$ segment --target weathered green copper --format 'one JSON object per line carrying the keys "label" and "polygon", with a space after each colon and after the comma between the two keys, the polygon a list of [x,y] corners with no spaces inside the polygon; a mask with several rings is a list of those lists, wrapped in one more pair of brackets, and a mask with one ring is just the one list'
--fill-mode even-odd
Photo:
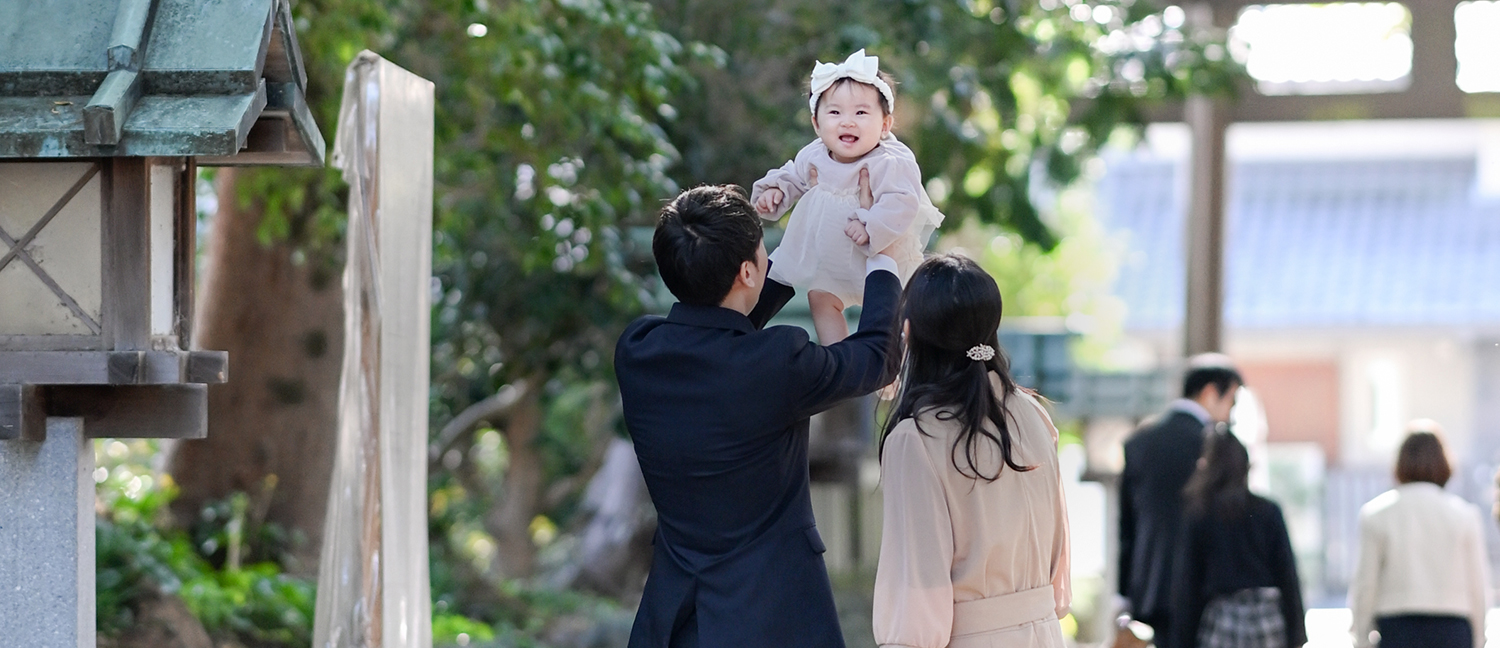
{"label": "weathered green copper", "polygon": [[268,1],[254,2],[243,0],[159,0],[154,26],[146,49],[144,71],[150,92],[164,94],[205,93],[229,93],[253,91],[261,77],[271,36],[274,3]]}
{"label": "weathered green copper", "polygon": [[88,158],[126,156],[188,156],[202,158],[203,164],[323,164],[326,145],[304,101],[305,75],[287,0],[0,0],[0,158]]}
{"label": "weathered green copper", "polygon": [[107,51],[110,72],[121,70],[138,71],[140,63],[139,53],[151,13],[155,6],[155,0],[120,0]]}
{"label": "weathered green copper", "polygon": [[84,109],[85,142],[92,145],[117,146],[123,134],[124,123],[143,94],[143,85],[137,72],[126,69],[116,69],[109,74]]}
{"label": "weathered green copper", "polygon": [[233,156],[239,154],[253,122],[265,106],[264,92],[245,95],[185,97],[144,96],[138,103],[127,122],[119,145],[114,147],[92,146],[84,141],[82,112],[90,97],[36,98],[0,97],[0,158],[47,158],[173,156]]}

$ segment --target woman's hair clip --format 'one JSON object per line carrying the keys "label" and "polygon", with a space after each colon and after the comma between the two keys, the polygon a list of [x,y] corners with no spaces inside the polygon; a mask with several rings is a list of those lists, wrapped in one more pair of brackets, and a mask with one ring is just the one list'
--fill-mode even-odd
{"label": "woman's hair clip", "polygon": [[976,361],[988,361],[993,359],[996,353],[994,348],[986,344],[979,344],[967,350],[966,355],[969,359]]}

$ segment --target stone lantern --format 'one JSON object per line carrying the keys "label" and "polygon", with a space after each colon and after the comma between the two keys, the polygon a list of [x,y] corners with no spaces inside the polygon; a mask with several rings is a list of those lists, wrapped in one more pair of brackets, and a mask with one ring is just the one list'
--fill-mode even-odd
{"label": "stone lantern", "polygon": [[306,77],[287,0],[0,0],[0,494],[0,637],[36,637],[35,646],[93,646],[93,457],[89,437],[196,438],[206,434],[206,385],[227,380],[225,352],[192,350],[189,339],[193,321],[197,167],[201,165],[323,165],[325,144],[304,100]]}

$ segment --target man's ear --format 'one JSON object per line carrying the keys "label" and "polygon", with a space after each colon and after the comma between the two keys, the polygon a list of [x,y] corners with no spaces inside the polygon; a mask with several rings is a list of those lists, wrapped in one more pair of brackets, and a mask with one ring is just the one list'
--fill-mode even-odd
{"label": "man's ear", "polygon": [[738,281],[750,288],[755,288],[757,281],[757,267],[753,261],[742,262],[738,277]]}

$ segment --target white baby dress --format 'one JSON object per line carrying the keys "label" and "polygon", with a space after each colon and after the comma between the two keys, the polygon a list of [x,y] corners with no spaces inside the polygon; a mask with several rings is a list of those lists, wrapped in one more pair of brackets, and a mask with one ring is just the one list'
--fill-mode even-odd
{"label": "white baby dress", "polygon": [[[781,242],[772,254],[771,279],[806,290],[822,290],[837,296],[847,306],[862,303],[866,258],[882,251],[896,260],[903,287],[921,261],[928,238],[943,219],[922,186],[920,170],[910,149],[888,133],[874,149],[853,163],[836,162],[820,138],[801,149],[795,158],[753,184],[752,201],[769,188],[779,188],[785,196],[775,211],[762,217],[777,220],[795,203]],[[861,209],[857,201],[859,169],[868,167],[873,203],[871,209]],[[859,247],[843,232],[851,216],[864,222],[870,241]],[[817,168],[817,185],[810,185],[810,168]]]}

